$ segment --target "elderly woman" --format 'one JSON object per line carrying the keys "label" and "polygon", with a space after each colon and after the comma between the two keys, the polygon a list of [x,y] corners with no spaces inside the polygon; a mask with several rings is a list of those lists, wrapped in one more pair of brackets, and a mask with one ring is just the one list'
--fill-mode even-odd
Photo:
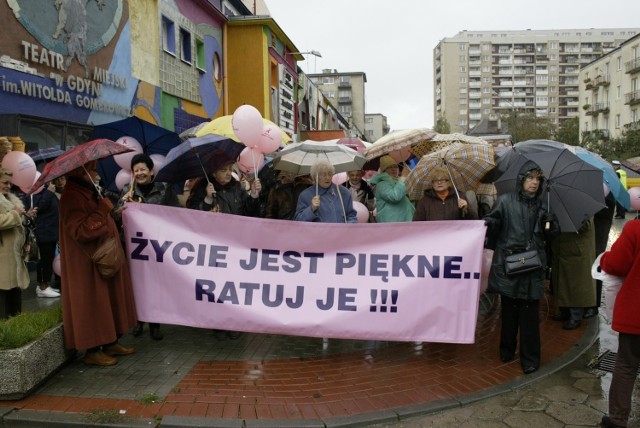
{"label": "elderly woman", "polygon": [[7,170],[0,167],[0,293],[0,320],[16,315],[21,312],[22,306],[21,290],[29,286],[29,276],[23,254],[23,250],[25,239],[25,230],[22,222],[27,222],[26,215],[33,215],[36,211],[27,212],[19,198],[10,192],[12,174]]}
{"label": "elderly woman", "polygon": [[357,223],[357,212],[353,207],[353,203],[351,192],[343,186],[333,184],[332,179],[335,173],[335,168],[328,161],[320,160],[315,163],[311,168],[310,175],[315,181],[315,185],[311,186],[306,189],[299,195],[296,209],[295,220],[300,221],[332,223]]}
{"label": "elderly woman", "polygon": [[416,210],[413,217],[413,221],[457,220],[468,219],[478,219],[477,215],[463,195],[457,195],[453,188],[448,171],[443,168],[435,168],[430,171],[429,178],[432,188],[425,191],[422,197],[416,204]]}
{"label": "elderly woman", "polygon": [[[504,363],[512,361],[515,357],[519,333],[520,355],[520,363],[524,373],[529,374],[539,369],[541,358],[541,344],[539,324],[539,302],[544,292],[546,258],[545,241],[559,233],[558,221],[553,214],[548,213],[541,197],[544,181],[543,173],[539,166],[531,161],[527,161],[520,169],[514,191],[500,196],[492,210],[484,219],[488,227],[489,241],[496,243],[489,278],[489,289],[498,292],[501,298],[500,358]],[[508,274],[505,265],[505,257],[526,250],[536,251],[542,265],[539,269],[521,273]]]}
{"label": "elderly woman", "polygon": [[115,276],[108,278],[103,277],[90,257],[104,241],[114,237],[117,245],[121,246],[117,226],[111,215],[113,207],[109,199],[103,197],[95,183],[99,177],[96,171],[97,161],[92,161],[66,175],[68,180],[60,201],[60,222],[63,226],[60,231],[63,313],[65,347],[71,349],[85,349],[84,364],[106,366],[115,365],[119,361],[115,356],[132,354],[135,349],[123,345],[118,338],[137,324],[135,306],[128,265],[124,263]]}
{"label": "elderly woman", "polygon": [[[131,169],[133,176],[133,183],[127,184],[122,190],[118,204],[118,208],[123,207],[125,203],[132,202],[152,204],[179,207],[179,202],[176,193],[167,184],[154,181],[154,163],[150,156],[146,154],[140,153],[133,156],[131,163]],[[158,323],[149,323],[149,330],[151,338],[155,340],[162,340],[163,336]],[[136,338],[143,333],[144,323],[139,321],[136,327],[133,329],[132,333]]]}
{"label": "elderly woman", "polygon": [[256,217],[260,215],[260,200],[261,184],[259,178],[252,181],[249,193],[244,189],[240,183],[233,178],[233,162],[227,162],[221,166],[217,167],[207,180],[201,178],[194,183],[186,203],[186,208]]}
{"label": "elderly woman", "polygon": [[378,222],[407,222],[412,220],[414,214],[415,208],[407,196],[407,190],[403,181],[400,177],[400,171],[398,163],[390,156],[385,155],[380,158],[380,172],[371,178],[370,183],[375,186],[376,208],[377,214],[376,218]]}

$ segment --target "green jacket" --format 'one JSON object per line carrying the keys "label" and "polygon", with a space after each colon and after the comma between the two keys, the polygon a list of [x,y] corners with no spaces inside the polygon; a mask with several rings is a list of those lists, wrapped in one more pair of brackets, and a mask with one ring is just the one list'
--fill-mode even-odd
{"label": "green jacket", "polygon": [[393,179],[388,173],[379,173],[371,178],[370,183],[375,186],[376,210],[377,214],[376,216],[377,222],[408,222],[412,221],[415,209],[407,194],[407,190],[403,181],[398,179]]}

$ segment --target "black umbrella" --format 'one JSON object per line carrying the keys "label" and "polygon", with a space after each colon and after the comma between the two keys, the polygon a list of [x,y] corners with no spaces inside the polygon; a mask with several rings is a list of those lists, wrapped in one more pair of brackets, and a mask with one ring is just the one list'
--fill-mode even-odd
{"label": "black umbrella", "polygon": [[[180,138],[177,133],[161,127],[134,116],[114,122],[94,126],[93,138],[106,138],[115,141],[124,136],[133,137],[139,142],[143,149],[144,153],[151,155],[156,154],[166,156],[170,150],[180,144]],[[112,158],[108,158],[100,161],[98,167],[98,172],[102,180],[104,185],[114,191],[118,191],[115,185],[115,177],[120,168]]]}
{"label": "black umbrella", "polygon": [[31,151],[27,153],[33,160],[35,162],[45,161],[57,158],[59,156],[65,153],[64,151],[58,148],[51,147],[53,148],[47,148]]}
{"label": "black umbrella", "polygon": [[550,211],[556,215],[562,232],[577,232],[583,223],[604,207],[603,176],[602,170],[585,162],[566,149],[555,149],[542,152],[524,154],[520,152],[512,161],[509,167],[494,183],[499,194],[510,192],[518,189],[517,176],[523,164],[530,160],[540,166],[545,176],[545,186],[543,190],[543,196],[546,200]]}

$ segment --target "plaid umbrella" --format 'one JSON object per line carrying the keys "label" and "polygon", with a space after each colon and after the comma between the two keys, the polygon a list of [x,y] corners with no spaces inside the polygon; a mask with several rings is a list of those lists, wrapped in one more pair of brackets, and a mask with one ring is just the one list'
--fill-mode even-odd
{"label": "plaid umbrella", "polygon": [[306,140],[302,142],[290,144],[275,155],[274,167],[279,170],[291,172],[297,175],[304,175],[310,173],[311,166],[319,160],[326,160],[334,167],[336,173],[362,169],[366,159],[359,153],[343,145],[335,144],[335,142]]}
{"label": "plaid umbrella", "polygon": [[431,140],[437,133],[430,128],[415,128],[390,133],[380,138],[364,151],[364,155],[368,161],[378,157],[395,152],[400,152],[406,149],[407,151],[412,147],[422,142]]}
{"label": "plaid umbrella", "polygon": [[41,175],[31,188],[30,193],[38,189],[45,183],[66,174],[71,171],[86,164],[91,161],[105,158],[117,154],[131,151],[131,149],[123,145],[107,139],[97,139],[86,143],[79,145],[68,150],[46,165]]}
{"label": "plaid umbrella", "polygon": [[405,183],[409,198],[413,200],[419,199],[427,189],[431,188],[431,184],[428,178],[430,172],[433,168],[442,167],[448,170],[456,192],[476,189],[480,180],[488,171],[494,167],[494,158],[493,147],[488,144],[468,144],[456,142],[442,149],[428,154],[422,157],[414,168],[409,174]]}
{"label": "plaid umbrella", "polygon": [[206,174],[213,171],[230,162],[235,162],[242,151],[246,146],[227,137],[213,134],[207,134],[201,137],[190,138],[168,152],[165,162],[158,172],[155,180],[163,182],[180,182]]}
{"label": "plaid umbrella", "polygon": [[487,144],[487,142],[480,138],[457,133],[450,134],[437,134],[430,140],[421,142],[414,146],[412,146],[410,150],[412,154],[419,158],[429,153],[442,149],[455,142],[458,142],[472,144]]}

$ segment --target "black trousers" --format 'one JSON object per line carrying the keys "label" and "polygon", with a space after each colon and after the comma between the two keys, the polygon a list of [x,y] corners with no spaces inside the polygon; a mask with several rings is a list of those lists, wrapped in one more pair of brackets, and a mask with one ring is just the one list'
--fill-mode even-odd
{"label": "black trousers", "polygon": [[500,343],[500,354],[503,359],[508,359],[514,355],[518,344],[518,332],[520,337],[520,359],[522,367],[532,367],[539,368],[540,364],[541,352],[539,317],[539,300],[532,300],[514,299],[501,294],[501,313],[502,317]]}
{"label": "black trousers", "polygon": [[0,319],[5,319],[16,315],[20,313],[22,308],[22,290],[18,287],[7,290],[0,290]]}
{"label": "black trousers", "polygon": [[55,256],[56,242],[39,242],[38,245],[40,252],[40,259],[37,265],[37,280],[40,284],[44,283],[48,284],[51,280],[53,272],[53,261]]}

